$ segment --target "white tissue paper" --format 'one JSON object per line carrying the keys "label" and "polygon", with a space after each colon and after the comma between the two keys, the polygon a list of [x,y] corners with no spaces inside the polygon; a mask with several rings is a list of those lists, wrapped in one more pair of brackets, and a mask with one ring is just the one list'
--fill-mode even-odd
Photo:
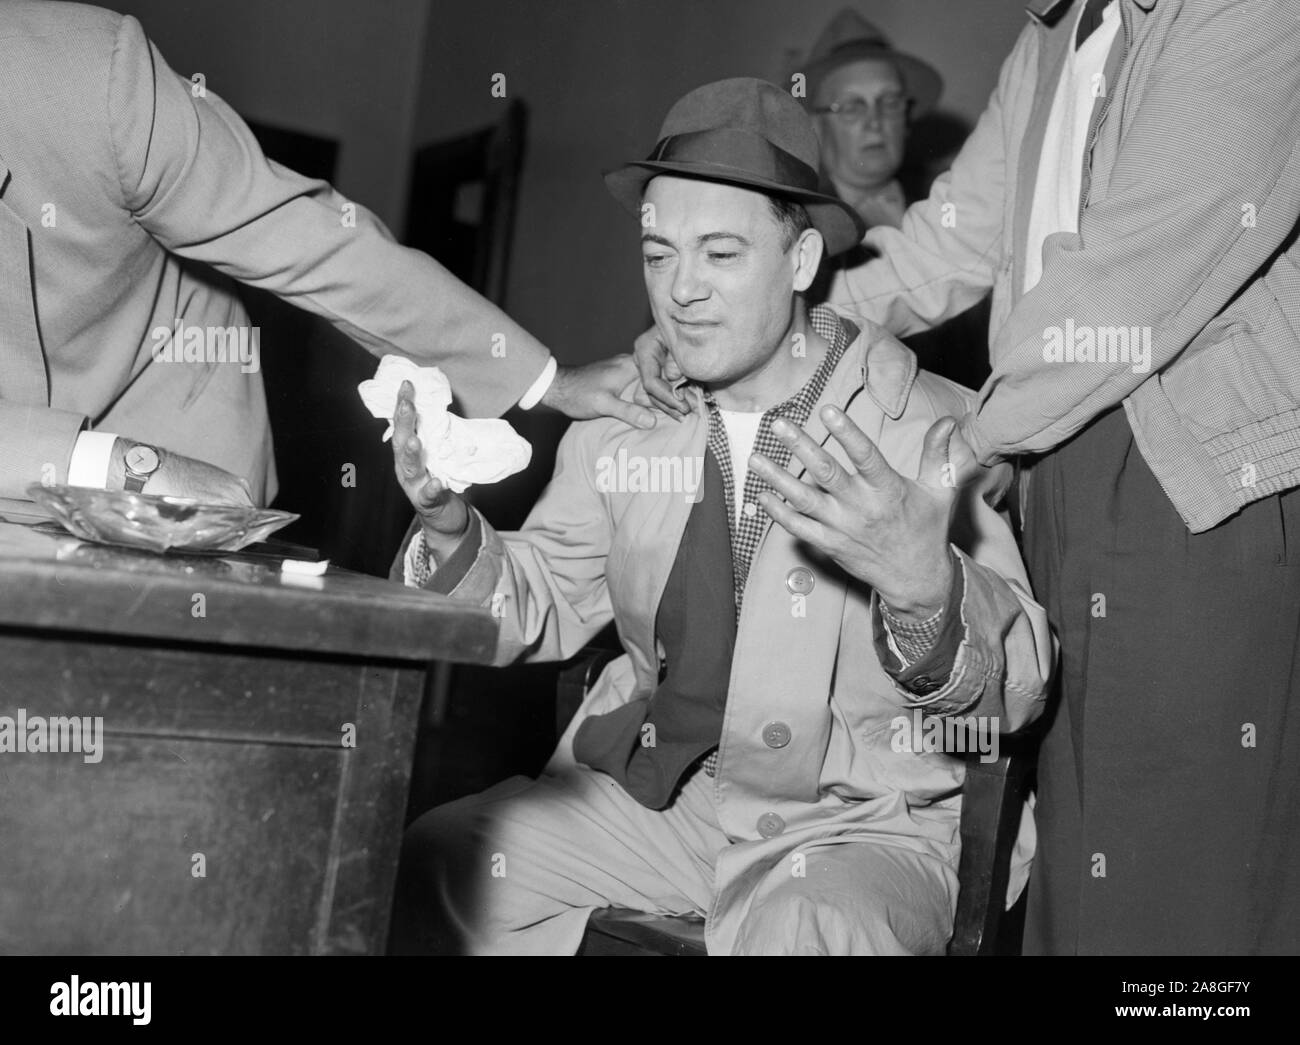
{"label": "white tissue paper", "polygon": [[531,459],[531,445],[516,433],[508,422],[498,419],[464,419],[449,412],[452,394],[448,379],[438,367],[422,367],[402,356],[386,355],[381,359],[374,378],[359,383],[358,391],[366,407],[374,417],[391,420],[382,439],[389,440],[394,430],[391,421],[395,414],[399,390],[403,381],[410,381],[415,389],[416,429],[423,448],[425,466],[428,473],[456,493],[464,492],[470,485],[495,483],[525,468]]}

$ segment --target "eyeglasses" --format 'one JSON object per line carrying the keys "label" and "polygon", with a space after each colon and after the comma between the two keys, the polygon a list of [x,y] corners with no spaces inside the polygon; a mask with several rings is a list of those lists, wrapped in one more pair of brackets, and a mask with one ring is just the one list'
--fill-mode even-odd
{"label": "eyeglasses", "polygon": [[813,109],[815,113],[832,115],[846,123],[854,123],[866,120],[873,114],[878,114],[881,119],[895,119],[903,115],[908,108],[909,100],[905,95],[897,94],[883,95],[874,102],[864,99],[856,98]]}

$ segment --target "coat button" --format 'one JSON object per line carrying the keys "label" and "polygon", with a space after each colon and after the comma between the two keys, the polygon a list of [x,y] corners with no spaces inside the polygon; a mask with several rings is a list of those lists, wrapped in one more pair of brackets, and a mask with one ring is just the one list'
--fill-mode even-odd
{"label": "coat button", "polygon": [[812,591],[815,585],[815,579],[812,571],[805,567],[800,566],[790,570],[787,575],[786,582],[787,587],[790,592],[797,595],[807,595]]}
{"label": "coat button", "polygon": [[908,689],[919,695],[928,694],[938,689],[942,688],[940,684],[927,675],[919,675],[906,684]]}
{"label": "coat button", "polygon": [[791,730],[785,722],[776,721],[767,724],[763,730],[763,741],[769,748],[778,749],[785,747],[791,741]]}
{"label": "coat button", "polygon": [[757,828],[761,836],[765,838],[771,838],[781,834],[785,828],[785,822],[780,816],[773,812],[768,812],[760,816],[757,822]]}

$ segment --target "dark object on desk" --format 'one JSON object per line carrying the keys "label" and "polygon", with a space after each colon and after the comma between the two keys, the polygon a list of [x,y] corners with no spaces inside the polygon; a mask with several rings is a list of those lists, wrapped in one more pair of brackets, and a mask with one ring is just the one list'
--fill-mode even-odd
{"label": "dark object on desk", "polygon": [[[989,764],[968,757],[960,827],[962,847],[958,876],[959,890],[953,935],[946,950],[949,956],[991,955],[1004,952],[1000,943],[1010,866],[1026,792],[1027,771],[1032,761],[1032,748],[1014,738],[1001,738],[1002,747],[1015,749]],[[592,913],[579,953],[583,956],[705,956],[704,921],[697,917],[665,917],[619,908],[606,908]],[[587,649],[561,673],[557,693],[557,730],[561,735],[606,666],[620,654],[616,651]]]}
{"label": "dark object on desk", "polygon": [[417,718],[430,660],[487,661],[495,644],[496,623],[488,612],[336,569],[322,577],[288,578],[270,564],[233,557],[163,557],[54,538],[22,527],[0,526],[0,661],[5,671],[0,716],[101,718],[101,761],[75,753],[0,753],[5,789],[0,821],[0,952],[31,954],[296,954],[383,953]]}

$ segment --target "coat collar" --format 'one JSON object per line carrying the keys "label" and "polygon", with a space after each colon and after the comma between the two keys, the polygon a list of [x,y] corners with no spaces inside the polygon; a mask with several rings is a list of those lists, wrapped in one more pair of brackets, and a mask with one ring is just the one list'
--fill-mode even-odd
{"label": "coat collar", "polygon": [[815,408],[828,401],[844,406],[858,389],[865,389],[870,397],[892,421],[902,414],[918,369],[914,354],[881,327],[864,320],[849,320],[823,305],[811,310],[810,323],[826,337],[834,333],[837,326],[849,343]]}
{"label": "coat collar", "polygon": [[860,372],[864,387],[872,399],[891,420],[896,420],[904,412],[918,372],[918,363],[914,353],[883,328],[873,323],[865,323],[846,356],[856,351],[861,353]]}

